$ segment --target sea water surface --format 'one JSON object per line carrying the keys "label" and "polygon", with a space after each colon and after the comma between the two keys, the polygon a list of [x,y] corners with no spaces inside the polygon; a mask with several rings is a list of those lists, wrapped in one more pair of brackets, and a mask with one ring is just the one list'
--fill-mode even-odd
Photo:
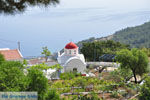
{"label": "sea water surface", "polygon": [[34,7],[35,8],[28,8],[26,12],[22,14],[10,15],[6,15],[0,14],[0,48],[7,48],[14,49],[18,47],[16,42],[20,41],[21,47],[21,51],[24,57],[29,56],[41,56],[42,46],[47,46],[51,52],[56,52],[62,49],[67,43],[71,41],[76,43],[76,42],[92,37],[102,37],[110,35],[119,30],[128,27],[139,25],[145,22],[150,21],[150,1],[148,0],[92,0],[61,0],[60,4],[55,7],[55,6],[46,9]]}

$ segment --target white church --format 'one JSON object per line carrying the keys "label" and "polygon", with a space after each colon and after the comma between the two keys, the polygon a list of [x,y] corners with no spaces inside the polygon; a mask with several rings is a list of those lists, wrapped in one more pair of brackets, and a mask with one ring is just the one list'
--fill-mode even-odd
{"label": "white church", "polygon": [[63,70],[62,68],[61,73],[66,72],[75,71],[79,72],[84,73],[85,69],[86,69],[86,65],[84,56],[83,54],[79,54],[78,50],[78,46],[72,42],[71,42],[67,44],[64,49],[64,51],[60,56],[60,53],[58,53],[58,59],[57,57],[58,62],[62,67],[63,65]]}

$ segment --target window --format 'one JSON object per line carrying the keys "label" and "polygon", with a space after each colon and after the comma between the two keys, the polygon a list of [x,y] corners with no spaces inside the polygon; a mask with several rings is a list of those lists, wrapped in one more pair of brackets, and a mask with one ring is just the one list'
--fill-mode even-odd
{"label": "window", "polygon": [[69,50],[69,54],[71,54],[71,50]]}
{"label": "window", "polygon": [[74,54],[76,54],[76,50],[74,50]]}

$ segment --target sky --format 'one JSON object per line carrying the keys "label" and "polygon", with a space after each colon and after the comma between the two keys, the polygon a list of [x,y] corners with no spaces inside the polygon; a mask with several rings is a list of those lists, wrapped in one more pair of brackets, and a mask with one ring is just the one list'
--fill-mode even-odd
{"label": "sky", "polygon": [[13,49],[17,48],[17,42],[20,41],[21,45],[21,51],[24,57],[29,56],[40,56],[41,49],[43,46],[47,46],[51,52],[57,52],[63,48],[67,43],[71,41],[76,43],[79,41],[92,37],[102,37],[110,35],[121,29],[142,24],[145,22],[150,21],[150,0],[60,0],[60,4],[48,8],[36,7],[28,8],[23,14],[9,15],[0,15],[0,48],[8,48]]}

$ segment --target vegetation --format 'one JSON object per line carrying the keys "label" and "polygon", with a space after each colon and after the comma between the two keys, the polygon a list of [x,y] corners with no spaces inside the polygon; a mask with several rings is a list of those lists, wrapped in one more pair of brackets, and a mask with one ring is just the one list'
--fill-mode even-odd
{"label": "vegetation", "polygon": [[109,41],[97,41],[93,42],[83,43],[83,47],[82,45],[81,51],[84,55],[86,59],[86,60],[91,61],[99,61],[99,57],[103,54],[116,54],[116,52],[122,49],[129,48],[129,46],[127,45],[122,44],[118,42],[115,42],[111,40],[107,40]]}
{"label": "vegetation", "polygon": [[46,7],[52,4],[56,4],[59,3],[59,0],[0,0],[0,13],[9,14],[14,14],[24,12],[28,6],[45,6]]}
{"label": "vegetation", "polygon": [[[122,49],[124,48],[128,48],[128,46],[120,44],[121,50],[116,46],[120,45],[113,41],[102,41],[102,43],[100,42],[99,44],[104,47],[103,52],[112,53],[113,50],[117,55],[116,60],[121,63],[121,66],[117,69],[111,72],[103,72],[102,70],[100,74],[98,71],[96,77],[86,77],[81,75],[81,73],[73,72],[61,73],[60,76],[60,80],[48,80],[43,72],[43,70],[48,70],[49,68],[54,69],[54,68],[58,70],[62,68],[59,64],[57,64],[53,66],[48,66],[44,63],[38,65],[32,66],[29,68],[27,70],[23,64],[27,65],[26,64],[26,61],[21,62],[11,61],[5,61],[1,55],[0,62],[1,62],[0,67],[0,90],[3,91],[37,91],[38,93],[38,100],[103,100],[107,99],[111,100],[112,99],[121,100],[125,98],[130,100],[131,99],[127,97],[132,97],[140,92],[140,97],[139,95],[140,100],[149,100],[150,80],[149,76],[142,78],[145,82],[140,88],[139,84],[134,84],[138,82],[136,78],[137,75],[144,76],[145,73],[147,73],[148,58],[147,56],[149,52],[145,48],[139,49]],[[94,68],[96,68],[96,66],[94,67],[90,67],[89,65],[89,70],[86,71],[89,72],[93,72]],[[135,79],[135,83],[130,81],[131,77],[133,77],[133,75]],[[107,49],[105,48],[110,47],[112,48]],[[26,69],[27,73],[24,73]],[[86,92],[88,94],[83,94]],[[115,46],[110,46],[113,45]]]}
{"label": "vegetation", "polygon": [[[2,61],[5,59],[2,59],[0,66],[0,75],[1,73],[0,80],[0,90],[3,91],[17,91],[15,92],[22,91],[37,91],[38,93],[38,100],[49,100],[50,97],[53,100],[57,100],[54,98],[59,98],[58,94],[54,92],[57,92],[55,91],[49,91],[49,87],[48,80],[45,76],[42,70],[48,66],[44,67],[43,68],[44,64],[42,64],[35,66],[30,67],[32,68],[26,69],[22,63],[18,61]],[[58,65],[53,65],[55,66],[51,66],[48,68],[60,68],[60,66]],[[27,73],[25,73],[25,69],[26,70],[27,70]],[[52,95],[53,93],[53,97]]]}
{"label": "vegetation", "polygon": [[126,69],[130,69],[132,72],[135,79],[135,83],[139,83],[137,81],[137,79],[136,75],[140,75],[141,77],[144,73],[148,72],[148,58],[146,54],[141,50],[135,49],[130,50],[132,51],[125,49],[121,50],[121,51],[117,53],[117,58],[116,56],[117,61],[121,63],[121,68]]}
{"label": "vegetation", "polygon": [[150,48],[150,38],[149,40],[150,34],[150,22],[147,22],[142,25],[137,26],[133,27],[128,27],[119,31],[116,32],[112,35],[106,37],[96,38],[92,37],[88,39],[84,40],[81,41],[76,44],[81,48],[82,48],[84,42],[85,43],[97,41],[101,41],[114,40],[114,41],[129,45],[130,45],[131,48]]}
{"label": "vegetation", "polygon": [[3,55],[1,53],[0,55],[0,64],[2,64],[5,60]]}
{"label": "vegetation", "polygon": [[120,66],[118,69],[111,72],[110,73],[109,79],[111,79],[117,82],[122,82],[127,83],[132,77],[133,76],[132,73],[130,69],[127,69],[123,68],[123,70]]}
{"label": "vegetation", "polygon": [[55,91],[57,90],[52,90],[48,91],[48,92],[45,100],[61,100],[60,95]]}
{"label": "vegetation", "polygon": [[150,56],[150,48],[141,48],[142,51],[146,53],[149,58]]}
{"label": "vegetation", "polygon": [[44,50],[40,53],[43,55],[44,55],[46,63],[48,59],[48,58],[51,54],[51,53],[48,49],[47,47],[43,47],[42,49]]}
{"label": "vegetation", "polygon": [[114,34],[112,40],[126,44],[130,44],[131,48],[132,47],[142,48],[140,47],[150,48],[150,38],[149,40],[150,34],[150,22],[149,22],[145,23],[145,24],[134,27],[129,27],[125,29],[119,31]]}
{"label": "vegetation", "polygon": [[37,91],[38,93],[38,99],[41,100],[45,100],[46,96],[46,94],[48,91],[48,80],[44,75],[42,71],[43,70],[35,69],[37,68],[32,68],[28,70],[28,75],[27,76],[29,79],[29,85],[27,89],[27,91]]}
{"label": "vegetation", "polygon": [[142,85],[141,89],[141,93],[139,97],[140,100],[150,100],[150,76],[145,79],[145,83]]}
{"label": "vegetation", "polygon": [[6,62],[7,61],[3,62],[0,66],[0,90],[3,91],[25,91],[27,87],[29,82],[28,81],[27,77],[24,75],[23,70],[24,69],[23,65],[19,62],[8,61]]}
{"label": "vegetation", "polygon": [[73,79],[74,78],[78,76],[82,76],[81,75],[80,73],[72,72],[68,72],[64,73],[61,73],[60,75],[60,79],[65,80]]}

